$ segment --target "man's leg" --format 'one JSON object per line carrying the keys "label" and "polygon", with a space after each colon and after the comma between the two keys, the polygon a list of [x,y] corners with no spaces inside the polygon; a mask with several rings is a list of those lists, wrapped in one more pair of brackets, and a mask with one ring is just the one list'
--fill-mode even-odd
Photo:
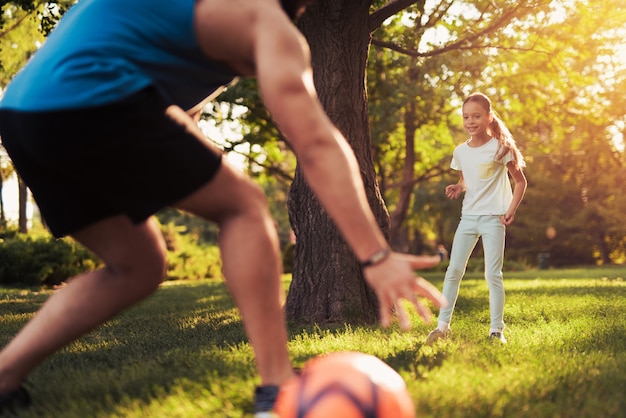
{"label": "man's leg", "polygon": [[195,193],[177,204],[178,208],[216,222],[220,228],[219,241],[223,264],[223,270],[229,290],[240,311],[249,340],[254,350],[259,374],[263,385],[279,385],[292,376],[293,372],[287,349],[287,333],[282,301],[282,289],[280,279],[282,268],[278,238],[274,222],[270,214],[265,197],[261,189],[242,173],[225,161],[218,173],[210,182]]}
{"label": "man's leg", "polygon": [[119,216],[99,222],[76,233],[74,238],[96,254],[106,263],[104,268],[80,275],[70,280],[68,284],[52,295],[35,316],[0,353],[0,393],[5,393],[18,387],[25,377],[48,356],[155,291],[165,275],[165,244],[156,224],[152,219],[137,226],[125,217]]}

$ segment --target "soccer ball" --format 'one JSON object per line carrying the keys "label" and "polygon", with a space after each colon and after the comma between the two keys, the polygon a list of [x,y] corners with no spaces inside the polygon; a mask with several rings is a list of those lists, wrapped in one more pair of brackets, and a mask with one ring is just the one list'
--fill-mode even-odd
{"label": "soccer ball", "polygon": [[275,405],[275,411],[280,418],[411,418],[416,417],[414,405],[407,391],[405,382],[399,374],[377,357],[359,352],[338,352],[316,357],[306,362],[300,374],[282,386]]}

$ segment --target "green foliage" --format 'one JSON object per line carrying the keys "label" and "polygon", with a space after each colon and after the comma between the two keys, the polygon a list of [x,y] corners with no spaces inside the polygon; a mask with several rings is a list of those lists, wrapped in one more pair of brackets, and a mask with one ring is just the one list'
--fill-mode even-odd
{"label": "green foliage", "polygon": [[[385,22],[375,34],[368,67],[368,100],[377,171],[387,206],[394,211],[401,197],[401,188],[409,181],[414,181],[413,208],[407,212],[400,233],[410,242],[405,249],[412,251],[427,248],[434,242],[451,243],[460,208],[446,204],[443,189],[447,181],[456,182],[457,178],[448,175],[452,148],[466,138],[458,113],[461,101],[470,91],[485,91],[492,99],[494,108],[512,131],[528,161],[529,190],[514,223],[507,232],[507,257],[533,264],[538,252],[551,252],[551,262],[557,265],[589,263],[620,263],[626,259],[624,226],[620,223],[619,207],[624,207],[624,151],[613,144],[615,129],[623,132],[626,56],[616,54],[626,23],[626,12],[620,1],[607,1],[589,8],[585,2],[558,3],[549,1],[498,3],[484,1],[467,3],[443,0],[428,4],[419,1]],[[412,178],[401,177],[409,151],[416,155]],[[556,239],[546,239],[545,232],[550,225],[558,230]],[[415,140],[415,149],[406,149],[407,137]],[[417,127],[407,125],[407,121],[417,121]]]}
{"label": "green foliage", "polygon": [[[44,231],[27,235],[8,230],[3,232],[0,244],[0,284],[11,285],[19,284],[29,286],[54,286],[62,283],[74,276],[101,266],[101,261],[90,252],[70,238],[55,239]],[[177,226],[172,222],[161,227],[168,247],[167,259],[168,263],[167,280],[185,280],[222,279],[220,252],[216,245],[200,241],[197,234],[188,231],[185,226]]]}
{"label": "green foliage", "polygon": [[208,244],[200,244],[194,233],[186,233],[186,226],[177,226],[171,222],[161,227],[163,233],[167,244],[168,252],[167,257],[168,265],[167,280],[186,280],[215,279],[222,278],[220,253],[217,246]]}
{"label": "green foliage", "polygon": [[79,245],[68,239],[57,240],[50,236],[38,238],[34,238],[20,234],[8,239],[3,239],[0,243],[0,284],[20,284],[30,286],[51,286],[60,284],[69,278],[81,272],[95,268],[99,263],[92,254]]}
{"label": "green foliage", "polygon": [[[411,310],[414,326],[412,332],[402,332],[396,327],[315,326],[289,329],[289,349],[294,366],[302,366],[308,359],[327,352],[355,350],[375,355],[395,369],[405,380],[419,417],[592,417],[619,417],[626,412],[623,388],[626,383],[626,341],[623,324],[626,319],[623,303],[626,292],[623,268],[526,271],[507,277],[506,333],[509,343],[504,347],[488,341],[488,290],[481,275],[469,276],[463,281],[453,324],[453,339],[428,347],[422,342],[433,325],[424,324]],[[142,304],[129,310],[49,358],[28,379],[34,403],[29,411],[20,411],[20,417],[61,416],[68,418],[89,416],[108,417],[243,417],[251,414],[253,387],[259,383],[251,348],[246,339],[242,323],[222,281],[206,280],[191,282],[169,282]],[[5,345],[50,293],[2,289],[0,293],[0,346]],[[441,286],[441,273],[425,273],[437,286]]]}
{"label": "green foliage", "polygon": [[165,208],[155,215],[162,226],[164,225],[163,231],[168,237],[168,234],[185,234],[190,235],[195,242],[199,245],[217,245],[218,230],[216,225],[196,216],[194,216],[172,208]]}
{"label": "green foliage", "polygon": [[208,104],[203,115],[204,121],[221,132],[218,138],[212,138],[227,152],[238,156],[240,167],[261,186],[268,197],[269,207],[277,226],[280,241],[283,246],[288,245],[291,228],[287,212],[287,193],[293,179],[296,166],[296,159],[288,144],[274,125],[260,97],[255,79],[243,78],[220,94],[214,103]]}
{"label": "green foliage", "polygon": [[264,175],[270,175],[283,184],[291,182],[295,168],[295,159],[288,145],[274,124],[261,99],[255,78],[244,78],[223,91],[214,102],[209,104],[205,109],[203,117],[218,128],[225,128],[235,125],[234,131],[228,135],[223,133],[221,137],[217,139],[226,152],[232,152],[245,157],[244,168],[248,174],[254,177]]}
{"label": "green foliage", "polygon": [[27,61],[30,57],[44,41],[44,37],[38,30],[38,24],[33,10],[23,11],[14,9],[13,16],[10,20],[13,25],[10,30],[4,32],[0,38],[0,87],[4,87],[21,68]]}
{"label": "green foliage", "polygon": [[[515,222],[509,230],[514,256],[530,257],[532,252],[550,252],[552,263],[558,265],[587,264],[591,263],[606,264],[623,262],[626,254],[626,228],[621,220],[621,213],[626,203],[626,167],[624,161],[605,139],[597,135],[598,128],[581,126],[576,135],[583,141],[558,155],[538,156],[530,160],[528,172],[529,184],[526,202],[520,210]],[[553,227],[557,235],[550,238],[545,235],[548,227]]]}
{"label": "green foliage", "polygon": [[0,0],[0,87],[5,86],[12,77],[38,48],[43,43],[45,38],[55,26],[61,17],[75,2],[74,0],[63,0],[52,2],[44,2],[36,0]]}
{"label": "green foliage", "polygon": [[20,9],[27,12],[32,11],[40,4],[40,0],[0,0],[0,11],[3,11],[0,15],[0,28],[2,28],[5,23],[6,16],[5,15],[7,9]]}
{"label": "green foliage", "polygon": [[[223,278],[221,256],[217,241],[218,230],[216,226],[201,219],[173,209],[165,209],[158,214],[158,218],[161,223],[161,230],[164,235],[168,249],[168,280],[182,280],[219,279]],[[284,208],[276,207],[280,201],[274,193],[275,200],[271,201],[273,212],[284,216],[277,223],[279,238],[283,248],[283,268],[285,272],[292,272],[294,245],[290,242],[291,232]]]}

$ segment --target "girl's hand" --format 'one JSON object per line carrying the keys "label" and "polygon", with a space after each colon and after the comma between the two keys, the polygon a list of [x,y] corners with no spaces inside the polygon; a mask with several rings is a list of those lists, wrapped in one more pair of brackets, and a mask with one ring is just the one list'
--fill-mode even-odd
{"label": "girl's hand", "polygon": [[446,186],[445,191],[446,196],[451,199],[455,199],[459,198],[462,192],[462,186],[459,184],[454,184]]}
{"label": "girl's hand", "polygon": [[506,226],[507,226],[513,223],[515,215],[514,214],[510,214],[506,213],[508,214],[502,215],[500,217],[501,223]]}
{"label": "girl's hand", "polygon": [[433,284],[416,275],[414,270],[432,267],[439,263],[441,258],[437,255],[429,256],[415,256],[406,254],[392,253],[383,261],[364,270],[366,280],[376,293],[380,307],[380,321],[385,328],[391,324],[391,315],[393,311],[396,315],[401,329],[408,330],[411,326],[409,318],[401,303],[403,298],[413,304],[416,310],[426,323],[430,322],[431,316],[431,310],[419,300],[418,296],[424,297],[431,301],[436,307],[446,306],[445,299]]}

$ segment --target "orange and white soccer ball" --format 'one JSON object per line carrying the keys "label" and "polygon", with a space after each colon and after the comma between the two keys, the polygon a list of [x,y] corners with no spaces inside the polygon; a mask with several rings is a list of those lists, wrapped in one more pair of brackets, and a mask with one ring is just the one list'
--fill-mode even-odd
{"label": "orange and white soccer ball", "polygon": [[415,408],[402,377],[393,369],[375,356],[357,352],[339,352],[316,357],[306,362],[300,374],[282,386],[274,409],[280,418],[415,418]]}

